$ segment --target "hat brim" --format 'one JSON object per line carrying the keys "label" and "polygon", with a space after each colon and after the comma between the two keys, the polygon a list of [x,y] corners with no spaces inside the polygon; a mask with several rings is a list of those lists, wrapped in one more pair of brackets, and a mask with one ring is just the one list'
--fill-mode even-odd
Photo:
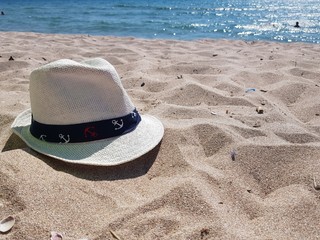
{"label": "hat brim", "polygon": [[14,133],[18,135],[29,147],[40,153],[69,163],[102,166],[112,166],[122,164],[133,160],[143,155],[151,150],[158,145],[162,138],[164,133],[164,128],[161,122],[157,118],[147,115],[141,115],[141,121],[135,130],[123,135],[116,137],[101,140],[78,143],[69,143],[65,144],[45,142],[34,137],[29,131],[31,120],[31,108],[18,115],[14,121],[11,127]]}

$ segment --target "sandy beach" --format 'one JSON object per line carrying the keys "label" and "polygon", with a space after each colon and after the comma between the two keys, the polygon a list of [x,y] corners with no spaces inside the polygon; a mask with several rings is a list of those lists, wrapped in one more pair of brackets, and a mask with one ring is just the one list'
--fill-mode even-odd
{"label": "sandy beach", "polygon": [[[0,239],[10,240],[33,239],[49,239],[52,231],[61,232],[64,240],[161,239],[320,239],[320,59],[320,45],[298,43],[252,42],[221,40],[181,41],[89,36],[85,35],[57,35],[28,33],[0,32],[0,220],[10,215],[15,217],[16,221],[10,232],[0,235]],[[139,159],[123,165],[111,167],[99,167],[68,164],[40,154],[32,150],[10,130],[10,126],[17,115],[30,107],[29,92],[29,76],[32,70],[49,62],[65,58],[78,61],[93,57],[101,57],[109,61],[117,70],[124,86],[140,113],[154,115],[164,123],[165,133],[162,142],[153,150]]]}

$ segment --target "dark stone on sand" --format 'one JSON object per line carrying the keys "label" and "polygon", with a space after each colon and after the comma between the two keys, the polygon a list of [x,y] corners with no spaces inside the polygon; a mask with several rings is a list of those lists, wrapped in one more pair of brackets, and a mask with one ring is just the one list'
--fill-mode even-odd
{"label": "dark stone on sand", "polygon": [[9,61],[14,61],[14,58],[11,56],[10,55]]}

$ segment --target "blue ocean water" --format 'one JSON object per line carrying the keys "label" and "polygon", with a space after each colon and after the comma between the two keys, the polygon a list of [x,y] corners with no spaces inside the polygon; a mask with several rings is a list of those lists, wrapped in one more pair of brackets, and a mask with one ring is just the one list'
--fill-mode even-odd
{"label": "blue ocean water", "polygon": [[[320,0],[314,0],[178,0],[109,0],[0,0],[0,10],[6,15],[0,15],[0,31],[26,31],[46,33],[62,33],[100,35],[129,36],[144,38],[154,38],[188,40],[207,38],[223,38],[230,39],[279,41],[286,42],[301,42],[320,43]],[[300,28],[294,28],[295,22],[299,22]]]}

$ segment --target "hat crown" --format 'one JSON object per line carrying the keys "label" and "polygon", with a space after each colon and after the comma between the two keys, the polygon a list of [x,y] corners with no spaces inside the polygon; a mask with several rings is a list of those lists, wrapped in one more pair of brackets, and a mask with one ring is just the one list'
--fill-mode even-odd
{"label": "hat crown", "polygon": [[114,67],[104,59],[97,58],[81,62],[76,62],[72,60],[64,59],[53,62],[43,66],[33,71],[30,76],[30,92],[31,108],[34,119],[40,123],[60,125],[73,124],[98,121],[120,117],[129,114],[135,108],[126,92]]}

